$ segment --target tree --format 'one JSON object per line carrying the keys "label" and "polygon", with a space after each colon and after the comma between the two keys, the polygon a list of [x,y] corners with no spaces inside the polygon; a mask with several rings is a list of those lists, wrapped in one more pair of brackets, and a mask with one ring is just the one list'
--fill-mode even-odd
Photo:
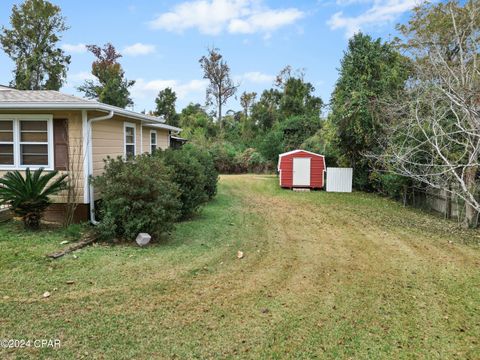
{"label": "tree", "polygon": [[298,115],[296,116],[291,116],[281,123],[280,128],[283,134],[283,139],[284,151],[289,151],[297,149],[301,146],[304,141],[314,135],[321,127],[321,122],[320,118],[314,118],[303,115]]}
{"label": "tree", "polygon": [[280,116],[279,111],[279,105],[281,100],[282,94],[279,90],[275,89],[270,89],[268,90],[264,90],[258,102],[253,105],[251,112],[251,116],[256,124],[261,130],[266,131],[270,130],[275,124],[278,120]]}
{"label": "tree", "polygon": [[314,96],[315,87],[312,84],[304,81],[303,77],[289,77],[283,84],[283,95],[281,99],[279,109],[283,117],[286,118],[293,116],[305,116],[313,118],[316,120],[320,118],[321,110],[324,102],[318,97]]}
{"label": "tree", "polygon": [[226,104],[227,100],[236,93],[238,86],[233,81],[230,76],[230,69],[226,62],[223,60],[223,56],[219,53],[219,49],[214,48],[208,50],[208,56],[202,56],[199,62],[204,73],[203,78],[208,79],[210,83],[206,91],[207,105],[215,104],[217,109],[217,120],[222,128],[222,106]]}
{"label": "tree", "polygon": [[14,79],[10,84],[18,90],[59,90],[65,81],[67,72],[71,57],[64,54],[63,50],[56,46],[61,38],[61,33],[68,29],[59,7],[44,0],[27,0],[19,6],[14,4],[10,18],[11,29],[2,28],[0,36],[0,42],[4,51],[15,62]]}
{"label": "tree", "polygon": [[240,99],[240,104],[243,110],[245,118],[248,118],[250,113],[249,113],[252,107],[255,103],[256,98],[257,94],[256,92],[247,92],[245,91],[241,94]]}
{"label": "tree", "polygon": [[176,94],[171,88],[167,87],[159,92],[158,96],[155,100],[156,105],[156,109],[153,115],[160,116],[164,116],[167,124],[174,126],[178,126],[178,116],[176,112],[175,105],[177,98]]}
{"label": "tree", "polygon": [[376,115],[378,102],[393,96],[403,88],[408,75],[407,61],[389,43],[382,43],[381,39],[374,40],[369,36],[358,32],[349,40],[348,49],[341,60],[340,75],[331,98],[331,120],[336,129],[336,145],[348,164],[353,167],[355,172],[354,183],[356,188],[367,190],[371,189],[369,176],[373,166],[365,155],[368,152],[376,152],[378,147],[378,140],[381,136],[382,127]]}
{"label": "tree", "polygon": [[210,143],[213,138],[217,135],[217,128],[213,120],[200,104],[195,104],[191,103],[183,109],[179,115],[179,124],[182,129],[182,136],[199,145],[206,145]]}
{"label": "tree", "polygon": [[84,92],[86,97],[91,99],[95,99],[103,103],[116,106],[123,108],[134,104],[130,96],[129,88],[135,84],[135,81],[130,81],[124,78],[125,74],[121,66],[117,61],[122,55],[118,53],[112,44],[108,43],[102,48],[95,45],[88,45],[87,48],[97,59],[92,63],[92,73],[97,79],[96,81],[86,80],[82,86],[78,87],[79,91]]}
{"label": "tree", "polygon": [[402,98],[388,104],[390,122],[386,126],[388,141],[383,144],[385,152],[379,159],[396,173],[432,188],[436,188],[465,201],[465,226],[476,226],[478,214],[480,208],[478,179],[480,144],[480,58],[478,45],[480,41],[480,1],[470,0],[462,6],[455,1],[433,5],[429,4],[416,8],[408,24],[398,27],[404,38],[401,44],[413,60],[413,73]]}

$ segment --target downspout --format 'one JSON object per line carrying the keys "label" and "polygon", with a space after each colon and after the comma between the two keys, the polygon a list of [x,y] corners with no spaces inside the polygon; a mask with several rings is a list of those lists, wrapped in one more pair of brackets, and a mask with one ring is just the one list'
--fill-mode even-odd
{"label": "downspout", "polygon": [[92,139],[92,128],[91,124],[94,122],[111,119],[115,111],[111,110],[108,115],[87,119],[87,134],[88,140],[87,138],[88,154],[87,158],[88,160],[88,177],[89,185],[88,198],[90,206],[90,222],[94,225],[98,225],[98,221],[95,218],[94,188],[91,183],[90,178],[93,174],[93,162]]}
{"label": "downspout", "polygon": [[143,154],[144,153],[143,148],[143,124],[144,123],[140,122],[140,150],[139,155]]}

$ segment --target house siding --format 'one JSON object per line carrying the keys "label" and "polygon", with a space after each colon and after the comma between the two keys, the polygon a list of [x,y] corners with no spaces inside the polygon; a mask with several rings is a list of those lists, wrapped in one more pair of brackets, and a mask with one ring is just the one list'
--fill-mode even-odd
{"label": "house siding", "polygon": [[[20,111],[2,110],[0,114],[51,114],[54,119],[67,119],[68,121],[69,154],[68,165],[71,169],[75,169],[75,175],[69,177],[75,184],[75,198],[78,203],[83,203],[83,189],[84,185],[83,166],[83,162],[84,154],[83,149],[82,126],[81,111]],[[54,203],[66,203],[68,198],[66,190],[51,198]],[[9,170],[0,170],[0,177],[3,177]],[[59,176],[70,173],[67,171],[60,171]]]}
{"label": "house siding", "polygon": [[157,133],[157,147],[163,150],[167,149],[169,146],[169,131],[165,129],[154,128],[147,126],[149,125],[144,125],[143,128],[143,140],[142,153],[150,153],[150,134],[151,130],[155,130]]}
{"label": "house siding", "polygon": [[101,175],[104,169],[104,159],[108,156],[115,158],[119,156],[124,156],[124,124],[127,123],[135,125],[136,145],[135,154],[137,155],[141,153],[140,148],[141,144],[140,129],[140,121],[115,116],[111,119],[92,123],[92,142],[93,146],[92,150],[93,170],[93,175],[96,176]]}

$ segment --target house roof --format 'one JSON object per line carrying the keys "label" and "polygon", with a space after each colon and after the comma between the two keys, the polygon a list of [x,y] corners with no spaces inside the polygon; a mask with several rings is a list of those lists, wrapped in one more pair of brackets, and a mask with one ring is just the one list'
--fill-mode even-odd
{"label": "house roof", "polygon": [[170,130],[175,132],[179,132],[183,129],[166,124],[160,124],[152,123],[150,124],[149,124],[144,125],[150,127],[155,128],[160,128]]}
{"label": "house roof", "polygon": [[170,125],[162,124],[166,121],[163,118],[139,113],[99,102],[98,101],[85,99],[78,97],[51,90],[18,90],[4,86],[0,86],[0,110],[87,110],[109,112],[129,118],[144,121],[155,124],[159,127],[171,130],[179,131],[182,130],[178,128],[170,129]]}

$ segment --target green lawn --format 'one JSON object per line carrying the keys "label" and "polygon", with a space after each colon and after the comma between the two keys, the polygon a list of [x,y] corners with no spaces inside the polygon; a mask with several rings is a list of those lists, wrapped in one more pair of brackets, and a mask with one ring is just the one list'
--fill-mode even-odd
{"label": "green lawn", "polygon": [[[180,223],[170,239],[146,248],[129,245],[97,245],[88,247],[58,260],[49,260],[44,255],[64,247],[60,243],[68,237],[65,231],[55,230],[27,234],[18,223],[0,224],[0,339],[61,339],[61,348],[53,350],[46,348],[0,349],[0,358],[94,358],[103,359],[202,358],[331,358],[459,358],[476,359],[480,353],[480,232],[460,229],[457,224],[401,206],[393,201],[362,193],[338,194],[321,192],[299,193],[278,189],[276,178],[267,176],[223,176],[218,195],[195,220]],[[238,249],[246,254],[242,260],[236,258]],[[41,296],[46,290],[52,294],[48,299]]]}

